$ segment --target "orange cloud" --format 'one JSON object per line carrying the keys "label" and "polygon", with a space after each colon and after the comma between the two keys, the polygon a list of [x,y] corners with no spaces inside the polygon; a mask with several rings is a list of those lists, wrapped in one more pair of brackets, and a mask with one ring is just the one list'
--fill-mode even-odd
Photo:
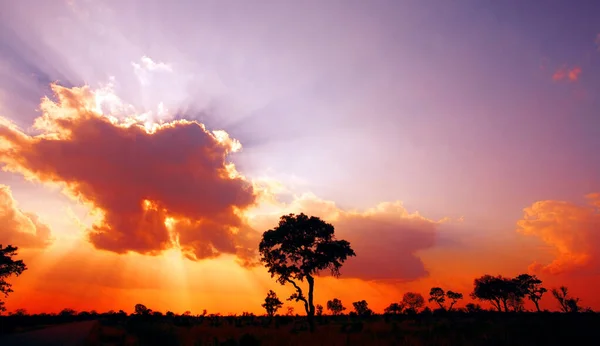
{"label": "orange cloud", "polygon": [[556,274],[572,270],[595,267],[599,264],[600,231],[600,194],[596,193],[586,196],[589,202],[589,206],[581,206],[570,202],[546,200],[537,202],[524,210],[524,218],[517,223],[518,231],[524,234],[536,236],[553,248],[556,256],[552,262],[546,265],[535,262],[530,266],[530,270]]}
{"label": "orange cloud", "polygon": [[8,186],[0,184],[0,224],[2,228],[0,231],[0,243],[5,245],[10,244],[26,248],[44,248],[52,242],[50,228],[39,221],[36,214],[24,212],[18,208],[17,204],[13,198],[10,188]]}
{"label": "orange cloud", "polygon": [[236,254],[242,258],[256,245],[248,243],[252,232],[244,224],[241,212],[255,203],[256,197],[252,185],[243,178],[227,160],[228,155],[239,148],[239,143],[222,131],[209,132],[201,123],[183,120],[160,124],[142,124],[133,118],[120,119],[101,114],[93,91],[86,87],[71,89],[52,84],[57,101],[44,98],[41,105],[42,114],[34,123],[35,135],[24,133],[5,119],[0,120],[0,159],[4,170],[21,173],[27,178],[46,182],[63,184],[68,195],[92,206],[103,218],[89,229],[88,237],[96,248],[122,253],[132,251],[144,254],[156,254],[173,247],[180,247],[184,254],[191,259],[213,258],[223,253]]}
{"label": "orange cloud", "polygon": [[554,73],[552,77],[554,81],[561,81],[566,80],[564,81],[574,82],[578,80],[580,74],[581,74],[582,70],[579,66],[575,66],[571,68],[570,68],[565,65],[563,65]]}
{"label": "orange cloud", "polygon": [[286,213],[298,213],[302,212],[320,217],[335,225],[337,238],[348,240],[351,244],[357,255],[346,262],[342,270],[342,278],[357,278],[367,280],[383,280],[406,281],[412,280],[429,275],[417,252],[434,247],[438,228],[441,222],[430,220],[418,214],[408,212],[400,202],[382,203],[376,207],[365,211],[345,211],[337,207],[334,202],[322,200],[311,194],[305,194],[297,197],[289,204],[281,203],[275,208],[277,212],[270,215],[261,214],[250,218],[250,222],[255,229],[266,230],[276,225],[279,215]]}

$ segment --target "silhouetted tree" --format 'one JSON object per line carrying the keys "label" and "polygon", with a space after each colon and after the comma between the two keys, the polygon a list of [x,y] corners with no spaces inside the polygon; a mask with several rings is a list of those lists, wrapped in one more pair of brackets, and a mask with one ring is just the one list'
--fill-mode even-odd
{"label": "silhouetted tree", "polygon": [[446,293],[446,297],[450,300],[450,304],[448,308],[449,312],[450,311],[454,308],[453,307],[458,301],[459,300],[463,299],[463,295],[464,294],[451,291],[447,291]]}
{"label": "silhouetted tree", "polygon": [[329,300],[327,303],[327,309],[330,310],[333,315],[340,315],[345,309],[346,311],[346,307],[343,306],[341,300],[334,298],[333,300]]}
{"label": "silhouetted tree", "polygon": [[519,292],[510,292],[507,301],[507,306],[513,311],[518,312],[522,312],[524,309],[524,303],[523,298]]}
{"label": "silhouetted tree", "polygon": [[[13,257],[17,255],[18,248],[11,245],[4,247],[0,243],[0,293],[3,293],[6,298],[9,294],[9,293],[13,292],[11,284],[6,281],[9,277],[13,275],[18,276],[22,274],[27,268],[22,260],[14,260]],[[6,310],[4,306],[4,302],[0,299],[0,313]]]}
{"label": "silhouetted tree", "polygon": [[434,302],[438,304],[441,309],[445,310],[444,301],[445,303],[445,292],[442,288],[438,287],[432,287],[429,294],[430,296],[428,300],[430,302]]}
{"label": "silhouetted tree", "polygon": [[274,316],[278,309],[282,307],[283,304],[279,299],[274,291],[270,290],[268,293],[264,303],[263,302],[262,307],[266,309],[267,315],[271,317]]}
{"label": "silhouetted tree", "polygon": [[552,295],[556,298],[560,305],[561,310],[564,312],[578,312],[582,309],[579,305],[580,298],[570,297],[566,286],[562,286],[558,289],[554,288],[551,291]]}
{"label": "silhouetted tree", "polygon": [[24,309],[19,309],[15,310],[12,314],[12,315],[17,316],[25,316],[27,315],[27,311]]}
{"label": "silhouetted tree", "polygon": [[533,302],[535,306],[537,311],[540,312],[539,301],[542,298],[543,294],[547,292],[547,289],[541,286],[542,282],[534,275],[525,274],[521,274],[515,278],[517,285],[521,292],[521,295],[528,297],[529,300]]}
{"label": "silhouetted tree", "polygon": [[293,316],[294,314],[294,307],[290,306],[287,306],[287,309],[286,316]]}
{"label": "silhouetted tree", "polygon": [[471,294],[472,298],[490,302],[498,311],[502,311],[503,307],[505,312],[509,310],[508,302],[510,298],[515,299],[520,296],[520,291],[515,280],[499,276],[485,275],[474,280],[474,290]]}
{"label": "silhouetted tree", "polygon": [[470,313],[474,313],[479,312],[483,310],[479,304],[469,303],[467,303],[465,307],[466,311]]}
{"label": "silhouetted tree", "polygon": [[404,311],[405,307],[405,303],[403,302],[399,302],[401,303],[393,303],[384,309],[384,313],[387,314],[396,315],[400,314]]}
{"label": "silhouetted tree", "polygon": [[372,311],[368,306],[368,304],[365,299],[360,301],[354,302],[352,303],[355,311],[358,316],[368,316],[372,315]]}
{"label": "silhouetted tree", "polygon": [[70,316],[74,316],[78,313],[73,309],[69,308],[64,308],[59,314],[59,316],[63,316],[65,317]]}
{"label": "silhouetted tree", "polygon": [[408,292],[403,295],[403,299],[402,300],[406,305],[409,309],[417,313],[419,309],[424,306],[425,302],[425,300],[423,296],[419,293],[412,292]]}
{"label": "silhouetted tree", "polygon": [[322,316],[323,314],[324,307],[322,305],[318,304],[316,306],[316,315],[318,316]]}
{"label": "silhouetted tree", "polygon": [[[303,301],[311,331],[314,331],[314,276],[323,270],[329,269],[333,276],[339,277],[340,273],[339,269],[348,257],[356,255],[347,241],[335,239],[333,226],[317,217],[309,217],[302,213],[298,215],[291,214],[282,216],[277,227],[265,232],[259,246],[259,251],[261,255],[261,260],[269,270],[272,277],[277,276],[277,280],[280,284],[291,283],[297,291],[287,300]],[[307,298],[297,281],[303,282],[305,278],[308,283],[308,295]]]}
{"label": "silhouetted tree", "polygon": [[150,313],[150,311],[145,305],[141,304],[136,304],[134,308],[135,314],[138,315],[149,315]]}

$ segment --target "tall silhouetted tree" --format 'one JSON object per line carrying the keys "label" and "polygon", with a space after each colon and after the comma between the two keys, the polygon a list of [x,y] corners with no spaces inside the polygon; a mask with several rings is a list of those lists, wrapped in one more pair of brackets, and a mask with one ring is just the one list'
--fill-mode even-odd
{"label": "tall silhouetted tree", "polygon": [[543,294],[547,292],[547,289],[541,286],[542,281],[534,275],[525,274],[521,274],[515,278],[517,285],[521,291],[521,294],[526,297],[533,302],[535,306],[537,311],[540,312],[539,301],[542,298]]}
{"label": "tall silhouetted tree", "polygon": [[368,307],[368,304],[365,299],[360,301],[354,302],[352,303],[355,311],[358,316],[368,316],[372,315],[373,311]]}
{"label": "tall silhouetted tree", "polygon": [[279,299],[274,291],[270,290],[268,293],[264,303],[263,302],[262,307],[266,309],[267,315],[271,317],[274,316],[278,309],[282,307],[283,303]]}
{"label": "tall silhouetted tree", "polygon": [[417,313],[419,309],[424,306],[425,302],[425,300],[423,296],[419,293],[412,292],[408,292],[403,295],[403,301],[409,309]]}
{"label": "tall silhouetted tree", "polygon": [[332,315],[340,315],[345,309],[346,311],[346,307],[343,306],[341,300],[334,298],[333,300],[329,300],[327,303],[327,309],[331,311]]}
{"label": "tall silhouetted tree", "polygon": [[445,292],[442,288],[438,287],[432,287],[429,294],[430,296],[428,300],[430,302],[434,302],[439,305],[441,309],[445,310],[445,308],[444,304],[446,296],[445,297]]}
{"label": "tall silhouetted tree", "polygon": [[560,305],[561,310],[564,312],[578,312],[582,309],[579,305],[580,298],[570,297],[567,287],[562,286],[558,289],[554,288],[551,290],[552,295],[556,298]]}
{"label": "tall silhouetted tree", "polygon": [[[298,215],[291,214],[282,216],[277,227],[265,232],[259,246],[259,251],[261,255],[261,260],[268,269],[272,277],[277,276],[277,281],[283,285],[289,282],[297,291],[287,300],[303,301],[311,331],[314,330],[314,276],[323,270],[329,269],[333,276],[340,277],[340,268],[347,258],[355,255],[348,241],[335,239],[333,226],[317,217],[310,217],[302,213]],[[306,279],[308,286],[308,296],[305,296],[298,282],[302,282]]]}
{"label": "tall silhouetted tree", "polygon": [[508,302],[510,298],[515,299],[520,293],[515,280],[499,276],[485,275],[474,280],[474,290],[471,294],[472,298],[490,302],[498,311],[502,311],[503,307],[505,312],[509,310]]}
{"label": "tall silhouetted tree", "polygon": [[[22,274],[27,268],[22,260],[14,260],[13,257],[17,255],[18,248],[11,245],[4,247],[0,243],[0,293],[3,293],[6,298],[9,294],[9,293],[13,292],[11,284],[6,281],[9,277],[13,275],[18,276]],[[0,312],[5,311],[4,302],[0,299]]]}
{"label": "tall silhouetted tree", "polygon": [[450,300],[450,304],[448,308],[449,312],[450,311],[454,308],[453,307],[458,301],[459,300],[463,299],[463,295],[462,293],[454,292],[449,290],[449,291],[446,292],[446,297]]}

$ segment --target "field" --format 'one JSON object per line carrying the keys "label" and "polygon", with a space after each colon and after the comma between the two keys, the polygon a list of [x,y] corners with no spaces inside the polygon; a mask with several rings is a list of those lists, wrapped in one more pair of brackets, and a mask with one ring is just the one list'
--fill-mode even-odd
{"label": "field", "polygon": [[[315,333],[308,331],[308,325],[303,317],[277,316],[273,318],[249,316],[133,316],[106,315],[64,318],[57,316],[55,323],[66,323],[72,320],[91,319],[97,320],[85,341],[86,345],[212,345],[416,345],[595,345],[600,335],[600,315],[596,313],[510,313],[481,312],[477,313],[456,313],[385,316],[379,315],[361,318],[354,316],[317,316]],[[39,317],[33,316],[7,316],[2,318],[4,327],[22,325],[31,328]]]}

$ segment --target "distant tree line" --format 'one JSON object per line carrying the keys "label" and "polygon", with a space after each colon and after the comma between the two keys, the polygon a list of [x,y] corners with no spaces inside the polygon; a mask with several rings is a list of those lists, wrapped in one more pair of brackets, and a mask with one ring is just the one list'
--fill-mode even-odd
{"label": "distant tree line", "polygon": [[[323,316],[324,306],[314,303],[314,289],[315,277],[326,269],[335,277],[340,277],[340,268],[347,259],[356,255],[348,241],[335,239],[334,226],[316,217],[303,214],[289,214],[281,217],[276,228],[264,232],[259,247],[260,258],[270,274],[282,285],[289,284],[294,287],[294,293],[286,300],[303,303],[310,329],[314,330],[314,316]],[[539,302],[548,290],[542,286],[542,281],[534,275],[522,274],[514,278],[499,276],[484,275],[474,280],[474,290],[469,296],[475,300],[488,303],[498,312],[523,312],[525,299],[531,301],[535,307],[536,311],[540,312]],[[27,268],[23,261],[14,259],[17,254],[18,247],[10,245],[4,247],[0,244],[0,293],[7,297],[12,291],[12,286],[6,281],[11,275],[20,276]],[[419,313],[425,305],[425,299],[420,293],[406,292],[401,301],[392,303],[383,310],[385,315],[414,314]],[[438,287],[432,287],[429,293],[428,302],[435,304],[440,311],[454,311],[455,304],[463,298],[463,294]],[[570,296],[567,288],[563,286],[551,290],[552,296],[558,301],[561,312],[573,312],[592,311],[581,307],[579,298]],[[274,317],[284,304],[271,289],[262,304],[267,316]],[[374,314],[364,299],[352,303],[353,310],[348,315],[361,316],[369,316]],[[337,297],[326,302],[326,309],[334,316],[343,315],[347,309]],[[162,313],[147,308],[139,303],[135,308],[135,316],[162,316]],[[479,304],[469,303],[460,311],[469,312],[477,312],[483,310]],[[74,310],[65,309],[57,315],[65,317],[78,315]],[[291,317],[294,313],[294,308],[288,305],[286,315]],[[20,309],[11,314],[17,316],[26,315],[25,310]],[[0,314],[6,310],[4,302],[0,299]],[[111,310],[110,315],[123,315],[123,311],[116,313]],[[176,316],[171,312],[167,312],[165,316]],[[307,283],[307,292],[301,285]],[[185,312],[184,316],[191,316],[191,312]],[[84,314],[95,315],[96,311]],[[205,309],[203,314],[197,316],[207,316]]]}

